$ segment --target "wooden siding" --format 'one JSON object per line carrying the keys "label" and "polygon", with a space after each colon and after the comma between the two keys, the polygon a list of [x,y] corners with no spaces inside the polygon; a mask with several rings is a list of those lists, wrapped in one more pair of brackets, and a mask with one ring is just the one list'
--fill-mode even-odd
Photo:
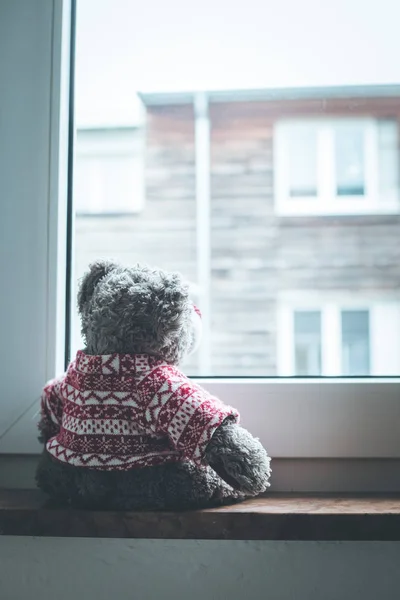
{"label": "wooden siding", "polygon": [[[273,126],[276,119],[291,116],[368,116],[400,118],[400,99],[396,98],[216,103],[210,107],[211,129],[211,259],[212,355],[213,375],[276,375],[276,312],[278,295],[285,290],[333,290],[342,292],[385,290],[400,290],[400,216],[332,217],[278,217],[274,213]],[[185,106],[149,107],[147,117],[146,198],[144,210],[140,215],[120,218],[115,217],[79,218],[76,223],[76,271],[79,276],[89,261],[101,255],[114,256],[126,262],[142,261],[181,271],[189,280],[196,281],[196,258],[194,120],[192,107]],[[193,360],[186,370],[196,373],[196,364]]]}

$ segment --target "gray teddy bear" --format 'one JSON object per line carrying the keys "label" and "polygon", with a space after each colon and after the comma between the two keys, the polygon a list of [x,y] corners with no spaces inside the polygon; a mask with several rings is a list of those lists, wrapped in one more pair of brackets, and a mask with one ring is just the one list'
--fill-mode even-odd
{"label": "gray teddy bear", "polygon": [[269,485],[270,459],[259,441],[238,424],[239,415],[235,409],[224,404],[182,374],[177,365],[198,345],[201,327],[201,314],[190,299],[188,286],[180,275],[140,265],[128,268],[111,261],[96,261],[83,277],[78,296],[78,304],[86,347],[78,353],[63,376],[48,382],[43,391],[41,404],[40,437],[45,446],[36,474],[38,486],[53,498],[77,507],[100,509],[141,510],[201,508],[236,502],[265,491]]}

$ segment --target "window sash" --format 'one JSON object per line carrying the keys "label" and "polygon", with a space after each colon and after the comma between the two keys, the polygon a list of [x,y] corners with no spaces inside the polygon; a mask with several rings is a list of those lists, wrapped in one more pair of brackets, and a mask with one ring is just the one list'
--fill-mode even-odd
{"label": "window sash", "polygon": [[[298,361],[297,352],[302,349],[305,353],[307,362],[311,362],[313,365],[310,371],[314,376],[321,376],[321,342],[322,338],[321,315],[321,311],[303,311],[294,310],[294,342],[295,364],[295,371],[296,375],[308,375],[308,372],[303,373]],[[308,315],[309,322],[307,327],[300,327],[299,316],[303,316]]]}

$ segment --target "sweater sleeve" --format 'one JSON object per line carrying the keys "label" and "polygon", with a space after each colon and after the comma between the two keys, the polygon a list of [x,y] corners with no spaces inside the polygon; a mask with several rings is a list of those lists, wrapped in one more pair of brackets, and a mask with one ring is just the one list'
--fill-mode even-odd
{"label": "sweater sleeve", "polygon": [[168,401],[163,403],[158,413],[155,429],[157,433],[167,434],[175,449],[180,452],[187,459],[199,464],[204,464],[204,458],[207,447],[214,433],[225,419],[229,418],[236,422],[239,422],[239,413],[233,408],[224,404],[205,390],[182,375],[182,385],[177,386],[175,382],[175,391]]}
{"label": "sweater sleeve", "polygon": [[41,441],[45,442],[58,433],[61,425],[62,411],[62,397],[60,391],[60,386],[64,379],[64,376],[50,380],[45,386],[42,393],[41,399],[40,420],[38,425]]}

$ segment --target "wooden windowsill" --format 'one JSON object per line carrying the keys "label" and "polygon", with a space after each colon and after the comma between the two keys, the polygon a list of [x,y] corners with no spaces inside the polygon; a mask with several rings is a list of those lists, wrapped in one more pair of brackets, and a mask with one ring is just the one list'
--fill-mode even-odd
{"label": "wooden windowsill", "polygon": [[50,506],[39,490],[0,490],[0,535],[13,535],[72,537],[194,539],[267,540],[331,540],[400,541],[400,495],[291,495],[273,494],[228,507],[185,512],[115,512],[78,510]]}

